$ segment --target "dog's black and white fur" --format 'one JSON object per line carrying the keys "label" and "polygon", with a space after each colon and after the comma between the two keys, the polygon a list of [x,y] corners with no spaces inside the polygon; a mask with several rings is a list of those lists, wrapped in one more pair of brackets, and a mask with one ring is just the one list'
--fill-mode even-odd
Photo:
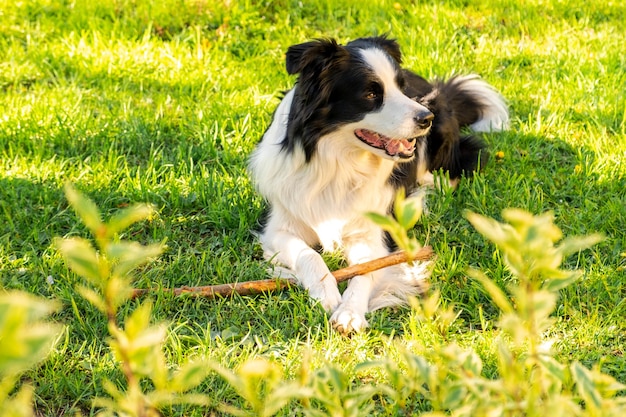
{"label": "dog's black and white fur", "polygon": [[317,40],[289,47],[286,57],[286,67],[289,74],[300,74],[295,87],[285,95],[274,114],[273,121],[250,158],[250,172],[259,191],[269,204],[269,217],[260,238],[266,256],[291,270],[301,285],[330,312],[333,326],[343,332],[358,331],[367,326],[365,314],[379,308],[406,302],[407,298],[420,292],[421,282],[429,274],[426,265],[389,267],[373,273],[353,278],[342,295],[316,247],[329,252],[340,247],[350,265],[386,255],[390,252],[382,229],[362,215],[367,212],[389,213],[397,188],[404,187],[409,194],[419,186],[433,183],[433,171],[441,169],[447,172],[453,183],[463,175],[470,175],[480,164],[484,156],[484,143],[476,136],[461,134],[466,126],[475,131],[492,131],[505,129],[508,123],[508,111],[503,99],[490,85],[475,76],[456,77],[444,82],[431,83],[400,67],[401,55],[398,43],[384,36],[358,39],[343,46],[332,40]]}

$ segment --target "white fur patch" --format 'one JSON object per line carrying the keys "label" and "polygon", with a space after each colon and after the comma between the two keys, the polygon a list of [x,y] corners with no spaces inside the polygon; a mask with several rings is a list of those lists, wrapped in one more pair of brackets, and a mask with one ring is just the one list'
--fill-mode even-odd
{"label": "white fur patch", "polygon": [[460,84],[461,88],[469,92],[480,101],[486,110],[481,115],[480,119],[470,126],[475,132],[494,132],[507,130],[509,126],[509,114],[508,109],[503,97],[489,84],[476,75],[469,75],[456,78],[455,81]]}
{"label": "white fur patch", "polygon": [[[311,248],[320,242],[325,250],[342,249],[351,265],[387,255],[388,251],[384,243],[382,230],[362,215],[367,212],[387,213],[395,195],[395,187],[388,182],[396,163],[384,150],[377,149],[364,143],[355,136],[355,129],[368,129],[394,139],[406,139],[424,135],[426,131],[418,126],[415,119],[419,113],[428,111],[425,107],[405,96],[396,84],[397,68],[383,50],[372,48],[360,52],[366,64],[370,66],[382,84],[384,92],[382,108],[368,114],[360,121],[346,124],[319,138],[314,154],[308,161],[302,148],[297,145],[287,150],[283,145],[287,132],[287,125],[296,87],[287,93],[275,112],[273,121],[250,158],[249,167],[251,175],[259,191],[269,203],[271,209],[266,226],[260,238],[266,257],[288,268],[276,270],[285,273],[293,273],[301,285],[332,314],[331,321],[342,332],[359,331],[368,325],[364,314],[377,308],[406,302],[408,297],[421,293],[423,283],[429,272],[424,264],[411,268],[391,267],[352,279],[342,296],[321,255]],[[420,157],[424,158],[425,148],[422,143],[418,149]],[[421,176],[428,176],[424,167],[420,167]]]}
{"label": "white fur patch", "polygon": [[416,115],[421,112],[428,112],[428,109],[405,95],[396,84],[397,73],[388,56],[384,51],[374,48],[361,50],[361,54],[366,62],[380,79],[384,88],[384,96],[383,107],[378,111],[366,115],[364,119],[354,125],[359,127],[375,131],[391,138],[411,138],[424,135],[426,131],[418,127],[415,122]]}

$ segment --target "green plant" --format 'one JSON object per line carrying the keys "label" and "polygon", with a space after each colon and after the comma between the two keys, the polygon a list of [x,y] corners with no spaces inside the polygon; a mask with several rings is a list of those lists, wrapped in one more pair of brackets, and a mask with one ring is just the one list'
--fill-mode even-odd
{"label": "green plant", "polygon": [[552,341],[543,336],[554,321],[550,316],[554,312],[559,291],[579,279],[583,274],[579,271],[564,270],[559,267],[567,256],[585,249],[601,241],[604,237],[596,234],[583,237],[569,237],[562,240],[562,232],[553,222],[553,217],[550,212],[535,217],[521,209],[505,209],[502,216],[509,223],[501,223],[474,213],[468,213],[467,217],[476,229],[495,244],[502,253],[504,262],[516,279],[508,287],[510,297],[482,273],[475,270],[470,271],[471,276],[480,282],[501,311],[499,324],[504,336],[499,340],[497,348],[499,379],[497,384],[472,381],[480,390],[475,391],[476,401],[475,409],[484,414],[492,410],[500,410],[506,415],[543,416],[547,410],[554,416],[581,415],[594,416],[623,415],[626,410],[625,398],[616,398],[615,393],[626,389],[626,385],[603,373],[599,369],[589,370],[576,362],[566,365],[555,360],[551,352]]}
{"label": "green plant", "polygon": [[[170,404],[205,404],[209,401],[205,395],[185,393],[202,382],[209,372],[216,371],[245,402],[244,408],[222,403],[222,410],[235,416],[272,416],[296,399],[301,401],[306,415],[359,416],[371,409],[370,399],[379,390],[370,385],[352,387],[353,379],[335,366],[327,365],[311,373],[305,360],[301,365],[300,378],[294,381],[285,378],[279,366],[262,357],[256,357],[246,361],[234,372],[213,362],[200,360],[187,363],[175,372],[170,372],[162,349],[167,327],[162,324],[150,325],[152,306],[149,302],[140,305],[125,319],[123,329],[117,321],[119,307],[129,300],[132,288],[132,271],[160,254],[162,249],[160,245],[143,246],[137,243],[117,239],[117,234],[132,224],[149,217],[153,211],[147,205],[138,205],[122,210],[106,222],[102,221],[99,211],[95,204],[68,184],[65,188],[67,199],[82,221],[93,234],[97,249],[87,239],[75,237],[55,240],[56,245],[70,268],[88,282],[90,286],[79,286],[78,291],[107,317],[108,329],[111,337],[108,343],[126,379],[127,387],[123,391],[106,379],[103,384],[111,398],[95,398],[94,404],[105,415],[138,416],[157,416],[159,407]],[[141,379],[149,379],[155,388],[147,393],[141,386]]]}
{"label": "green plant", "polygon": [[33,416],[32,404],[33,392],[31,386],[23,385],[14,393],[16,383],[23,372],[32,367],[48,355],[54,344],[61,330],[60,326],[42,320],[58,309],[58,304],[38,298],[30,294],[18,291],[5,291],[0,289],[0,355],[0,416],[4,417],[15,416]]}
{"label": "green plant", "polygon": [[420,218],[422,214],[424,201],[424,195],[419,193],[406,197],[404,188],[402,188],[397,191],[394,202],[393,210],[394,216],[385,215],[373,212],[364,213],[367,217],[378,225],[387,232],[400,248],[405,251],[411,256],[421,249],[422,247],[418,240],[408,235],[407,231],[412,229]]}
{"label": "green plant", "polygon": [[[617,416],[626,413],[626,398],[616,396],[617,392],[626,390],[626,386],[598,369],[589,370],[577,362],[563,364],[555,359],[550,349],[552,341],[543,336],[551,324],[558,291],[572,283],[582,275],[579,271],[561,270],[560,266],[566,256],[587,248],[603,239],[600,235],[565,239],[556,247],[563,234],[553,223],[551,213],[535,216],[521,210],[507,208],[502,215],[510,223],[502,223],[474,213],[468,213],[467,217],[477,230],[494,243],[502,253],[505,263],[515,278],[509,285],[509,296],[481,272],[470,269],[470,275],[480,282],[501,312],[499,324],[502,334],[497,340],[496,351],[498,376],[494,379],[483,376],[483,365],[480,356],[471,349],[464,349],[453,343],[436,342],[422,357],[405,352],[401,361],[384,361],[383,366],[388,376],[390,388],[385,391],[401,407],[415,394],[425,399],[433,410],[429,415],[476,416],[573,416]],[[417,313],[423,322],[436,322],[441,316],[451,318],[450,314],[439,314],[436,309],[437,294],[418,303]],[[452,320],[443,320],[444,328],[450,325]]]}
{"label": "green plant", "polygon": [[[158,244],[144,246],[138,243],[118,239],[117,234],[132,224],[147,218],[153,213],[148,205],[135,205],[120,211],[105,223],[95,204],[68,184],[65,188],[67,198],[74,210],[93,235],[97,249],[87,239],[75,237],[55,240],[55,244],[70,268],[88,282],[92,287],[80,286],[77,291],[106,316],[110,337],[108,343],[126,379],[127,387],[122,391],[107,379],[103,384],[111,398],[95,398],[94,405],[103,409],[101,414],[139,417],[158,416],[160,407],[171,404],[204,404],[209,402],[204,395],[187,393],[203,381],[210,369],[207,362],[199,360],[187,362],[174,371],[170,371],[163,352],[163,344],[166,337],[166,328],[164,324],[150,325],[152,304],[147,302],[139,306],[124,320],[123,327],[118,324],[118,308],[129,299],[132,288],[132,270],[150,261],[161,253],[162,247]],[[146,392],[141,383],[141,379],[149,379],[154,388]]]}
{"label": "green plant", "polygon": [[[371,400],[373,396],[380,393],[380,388],[374,384],[364,384],[357,381],[346,372],[331,364],[326,364],[314,372],[311,372],[305,386],[310,389],[310,396],[303,403],[303,409],[304,415],[314,417],[330,416],[335,417],[355,417],[372,414],[373,404]],[[359,371],[357,365],[354,371]]]}
{"label": "green plant", "polygon": [[264,358],[258,357],[247,361],[234,372],[221,366],[213,365],[212,367],[246,402],[247,407],[239,408],[225,404],[221,406],[224,411],[235,416],[253,416],[266,417],[274,415],[294,399],[305,398],[310,395],[306,389],[296,381],[290,381],[285,378],[281,368],[276,364]]}
{"label": "green plant", "polygon": [[215,365],[211,367],[225,379],[241,398],[245,400],[245,407],[241,408],[226,404],[221,405],[223,411],[236,416],[274,416],[290,404],[295,405],[297,400],[301,404],[298,408],[304,415],[312,417],[330,416],[337,417],[355,417],[369,414],[372,409],[371,397],[380,393],[380,387],[370,384],[355,384],[354,378],[346,372],[331,364],[325,363],[317,369],[311,369],[309,354],[306,354],[300,366],[297,378],[291,380],[285,376],[280,366],[265,358],[259,357],[248,360],[234,371]]}
{"label": "green plant", "polygon": [[[624,70],[625,2],[612,0],[526,1],[477,0],[455,1],[397,1],[349,1],[125,0],[32,0],[0,2],[0,286],[55,300],[62,306],[53,318],[68,329],[46,360],[20,374],[18,383],[32,387],[36,416],[93,415],[92,398],[108,396],[99,382],[108,377],[125,390],[123,374],[111,368],[111,351],[106,344],[107,318],[76,293],[77,279],[51,245],[51,237],[69,234],[85,237],[74,213],[66,208],[62,185],[68,180],[87,190],[103,213],[112,213],[137,200],[157,206],[159,215],[126,229],[120,236],[140,242],[168,242],[168,251],[135,274],[134,286],[153,289],[151,323],[167,322],[166,359],[172,371],[196,357],[207,356],[236,373],[246,361],[266,356],[288,380],[298,373],[303,351],[314,351],[313,370],[329,365],[342,370],[350,388],[388,383],[381,367],[355,375],[354,367],[367,361],[392,360],[405,372],[403,349],[425,360],[433,346],[453,343],[480,356],[483,377],[497,378],[498,310],[467,272],[467,265],[476,266],[505,291],[512,278],[501,258],[462,216],[465,208],[497,219],[504,207],[519,207],[533,213],[553,212],[565,235],[583,235],[599,230],[607,239],[565,263],[583,271],[586,277],[561,290],[547,336],[555,340],[550,353],[562,365],[576,361],[626,382],[626,320],[624,211],[626,182],[626,78]],[[267,127],[283,91],[292,87],[294,79],[284,71],[284,54],[289,46],[319,37],[335,37],[341,42],[387,32],[402,46],[403,65],[429,79],[470,72],[479,74],[502,92],[511,106],[511,131],[484,136],[494,157],[472,181],[462,180],[454,193],[438,193],[427,201],[428,212],[410,233],[436,251],[432,280],[442,311],[453,308],[455,320],[447,328],[438,308],[432,320],[417,310],[380,310],[368,316],[371,328],[358,337],[338,338],[328,329],[327,317],[300,290],[210,301],[163,296],[157,288],[228,283],[266,278],[260,248],[250,231],[256,227],[264,206],[245,175],[248,155]],[[380,395],[372,397],[373,415],[417,414],[434,409],[422,394],[413,394],[398,411]],[[211,374],[197,392],[208,387],[214,399],[225,399],[234,407],[251,410],[225,379]],[[167,416],[201,417],[213,412],[213,408],[177,406],[160,410]],[[279,417],[303,413],[297,401],[276,412]],[[138,304],[134,301],[123,304],[118,313],[119,324]]]}
{"label": "green plant", "polygon": [[[305,415],[354,416],[372,412],[374,395],[383,395],[391,399],[395,412],[403,411],[415,396],[422,398],[432,416],[445,413],[455,416],[544,416],[547,409],[556,416],[579,415],[589,416],[620,415],[626,411],[626,401],[614,396],[626,387],[598,369],[590,370],[576,362],[565,366],[554,359],[544,334],[551,324],[558,291],[577,280],[582,273],[559,268],[566,256],[590,247],[603,238],[598,235],[560,240],[563,234],[553,223],[551,213],[535,216],[521,210],[507,209],[503,214],[507,224],[473,213],[466,214],[473,226],[494,243],[502,253],[504,262],[515,278],[509,286],[509,296],[481,272],[470,269],[470,275],[480,282],[502,313],[499,323],[502,334],[498,339],[496,351],[498,378],[484,377],[482,359],[473,349],[464,349],[448,339],[449,329],[457,316],[451,308],[441,309],[438,292],[413,304],[418,321],[413,322],[413,332],[423,325],[439,337],[425,355],[416,355],[404,350],[399,360],[364,362],[355,367],[356,373],[379,367],[387,374],[388,384],[354,386],[354,380],[337,367],[328,364],[313,372],[308,371],[308,361],[302,361],[299,380],[288,380],[277,365],[261,356],[247,361],[234,372],[210,362],[190,362],[172,374],[168,369],[161,345],[167,333],[164,325],[150,325],[151,303],[143,303],[126,319],[124,330],[117,323],[118,307],[128,300],[131,288],[130,271],[162,252],[160,245],[144,246],[114,238],[121,230],[151,214],[150,208],[142,205],[125,209],[104,223],[95,204],[67,185],[65,193],[72,206],[93,234],[99,251],[83,238],[57,239],[56,244],[70,267],[96,288],[80,287],[78,291],[106,316],[111,337],[109,344],[127,380],[127,390],[120,390],[106,380],[105,388],[112,398],[96,398],[95,405],[104,409],[106,414],[137,416],[157,415],[160,405],[176,403],[206,403],[206,396],[184,393],[199,384],[210,370],[217,371],[246,402],[244,409],[223,403],[222,410],[233,415],[272,416],[297,399]],[[406,233],[419,219],[422,200],[399,197],[395,207],[396,220],[369,214],[370,218],[392,233],[401,248],[411,252],[419,245]],[[145,393],[140,384],[141,378],[149,378],[155,387],[152,392]]]}

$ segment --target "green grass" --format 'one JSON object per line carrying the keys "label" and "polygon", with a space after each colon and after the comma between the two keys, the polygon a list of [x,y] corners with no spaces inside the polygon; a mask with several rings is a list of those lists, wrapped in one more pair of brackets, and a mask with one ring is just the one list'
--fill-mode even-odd
{"label": "green grass", "polygon": [[[268,125],[280,94],[295,81],[283,69],[287,46],[321,36],[345,40],[387,32],[401,43],[406,66],[427,77],[473,72],[495,85],[510,102],[512,121],[510,132],[485,136],[493,153],[503,151],[503,159],[492,159],[475,181],[463,182],[456,193],[430,196],[427,215],[415,227],[416,236],[438,253],[431,284],[441,291],[444,305],[454,305],[460,316],[450,337],[462,346],[472,346],[483,356],[487,369],[493,366],[493,341],[497,334],[497,311],[477,284],[466,278],[466,267],[478,267],[503,286],[510,278],[496,252],[461,215],[466,209],[497,218],[505,207],[520,207],[535,213],[554,211],[557,225],[569,236],[600,232],[606,235],[606,241],[568,260],[567,266],[584,270],[584,280],[562,291],[552,331],[558,358],[596,365],[626,384],[626,254],[626,61],[624,50],[626,5],[611,1],[477,1],[399,2],[399,9],[390,1],[292,1],[260,2],[204,0],[152,1],[60,0],[0,1],[0,284],[7,289],[21,289],[62,302],[63,308],[54,318],[66,328],[50,358],[25,376],[35,387],[37,415],[94,414],[89,399],[102,394],[101,379],[123,380],[104,342],[107,322],[74,290],[80,280],[67,269],[51,242],[55,236],[88,235],[63,197],[63,184],[70,180],[107,214],[136,201],[155,204],[159,215],[130,229],[124,237],[144,243],[167,242],[167,252],[137,274],[136,286],[153,288],[223,283],[264,278],[265,262],[252,233],[264,208],[246,175],[246,158]],[[395,354],[401,345],[418,352],[428,349],[429,336],[413,327],[411,309],[385,310],[369,315],[371,330],[347,339],[332,332],[322,308],[312,305],[302,291],[212,301],[177,298],[154,292],[154,320],[171,322],[166,351],[172,367],[190,357],[204,354],[231,368],[258,354],[274,359],[292,376],[306,351],[312,351],[314,367],[327,362],[351,372],[357,362]],[[232,388],[215,375],[202,384],[218,403],[239,401]],[[207,412],[178,408],[164,411],[172,415]],[[123,308],[125,314],[137,306],[133,301]]]}

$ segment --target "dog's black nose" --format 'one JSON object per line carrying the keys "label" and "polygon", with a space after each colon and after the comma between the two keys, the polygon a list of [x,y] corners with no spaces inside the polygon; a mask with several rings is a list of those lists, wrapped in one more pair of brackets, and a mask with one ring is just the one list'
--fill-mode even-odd
{"label": "dog's black nose", "polygon": [[418,127],[422,129],[426,129],[430,127],[434,118],[434,114],[427,110],[418,113],[414,118],[415,122]]}

